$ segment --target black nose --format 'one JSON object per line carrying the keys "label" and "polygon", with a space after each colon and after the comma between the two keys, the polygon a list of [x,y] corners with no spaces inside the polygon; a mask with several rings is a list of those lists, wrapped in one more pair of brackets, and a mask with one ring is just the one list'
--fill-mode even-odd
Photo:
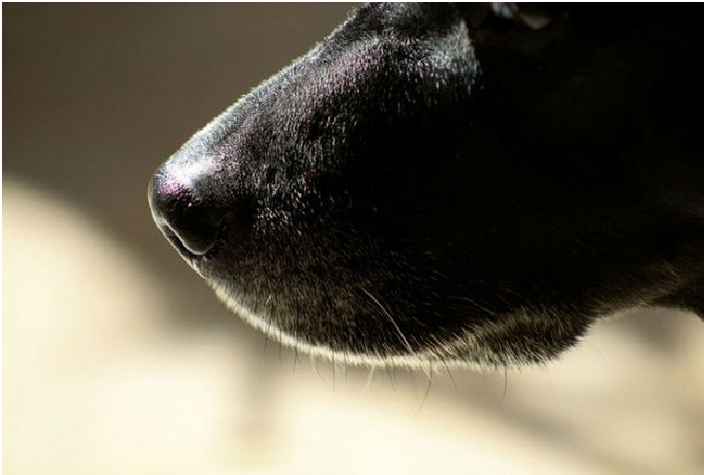
{"label": "black nose", "polygon": [[180,250],[184,249],[196,256],[205,255],[216,243],[225,219],[228,214],[228,209],[219,202],[213,192],[212,183],[206,184],[200,177],[189,176],[179,173],[170,173],[166,167],[162,166],[153,176],[149,186],[149,201],[153,216],[155,221],[163,233],[172,244]]}

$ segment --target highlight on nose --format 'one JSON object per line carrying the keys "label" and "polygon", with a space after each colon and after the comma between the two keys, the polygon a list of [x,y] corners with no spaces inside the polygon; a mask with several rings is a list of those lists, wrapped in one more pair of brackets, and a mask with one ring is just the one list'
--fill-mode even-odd
{"label": "highlight on nose", "polygon": [[168,240],[178,248],[180,245],[192,254],[198,256],[206,254],[215,244],[227,212],[204,193],[206,187],[192,180],[180,179],[167,171],[162,167],[153,175],[149,188],[149,201],[152,213],[155,221]]}

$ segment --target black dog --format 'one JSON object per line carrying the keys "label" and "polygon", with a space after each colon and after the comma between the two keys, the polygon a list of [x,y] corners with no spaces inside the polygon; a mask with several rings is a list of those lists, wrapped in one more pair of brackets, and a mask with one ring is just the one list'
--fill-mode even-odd
{"label": "black dog", "polygon": [[704,46],[698,8],[688,5],[534,7],[427,4],[373,4],[362,7],[318,46],[236,103],[191,139],[154,174],[148,194],[155,221],[174,247],[236,313],[276,338],[308,352],[350,362],[403,365],[464,364],[500,365],[544,361],[572,345],[597,318],[634,307],[658,305],[680,307],[704,316]]}

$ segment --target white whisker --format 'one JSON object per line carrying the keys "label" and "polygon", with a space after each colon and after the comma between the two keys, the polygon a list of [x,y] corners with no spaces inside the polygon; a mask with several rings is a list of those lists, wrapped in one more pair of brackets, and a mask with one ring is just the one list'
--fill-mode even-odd
{"label": "white whisker", "polygon": [[407,339],[403,333],[393,317],[378,300],[369,292],[366,289],[362,288],[362,290],[371,300],[377,304],[382,311],[388,318],[392,324],[405,345],[410,353],[412,354],[413,350]]}

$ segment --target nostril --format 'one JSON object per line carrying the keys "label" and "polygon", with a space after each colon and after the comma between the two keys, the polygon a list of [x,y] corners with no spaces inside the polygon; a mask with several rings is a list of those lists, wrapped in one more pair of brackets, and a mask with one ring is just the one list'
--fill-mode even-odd
{"label": "nostril", "polygon": [[150,183],[149,198],[151,210],[155,220],[164,234],[177,248],[179,243],[190,253],[198,256],[206,254],[216,244],[223,221],[228,211],[214,201],[204,196],[193,186],[188,186],[167,175],[157,172]]}
{"label": "nostril", "polygon": [[208,252],[214,245],[219,234],[224,213],[219,213],[215,207],[206,202],[192,199],[181,206],[171,208],[167,224],[179,239],[185,248],[195,255],[202,255]]}

